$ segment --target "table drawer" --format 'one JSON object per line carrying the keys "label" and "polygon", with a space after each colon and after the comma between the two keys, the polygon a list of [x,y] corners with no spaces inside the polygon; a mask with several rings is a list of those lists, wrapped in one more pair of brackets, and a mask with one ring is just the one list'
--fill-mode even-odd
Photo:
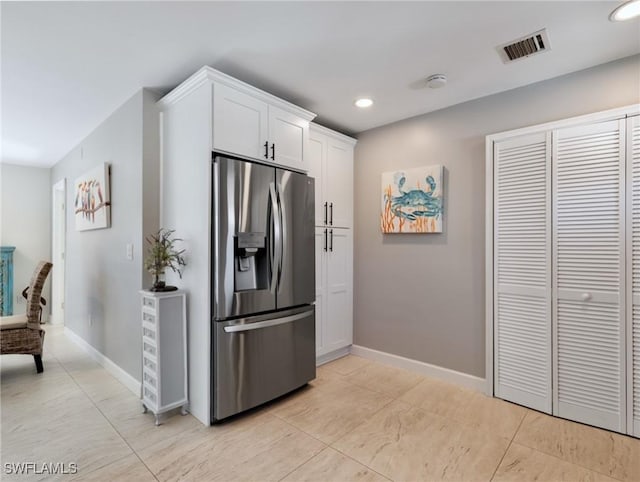
{"label": "table drawer", "polygon": [[143,370],[143,382],[146,386],[150,386],[151,387],[155,390],[157,390],[157,379],[155,375],[145,370]]}
{"label": "table drawer", "polygon": [[143,310],[142,317],[143,322],[149,323],[150,324],[154,326],[156,325],[156,317],[154,314],[144,311]]}
{"label": "table drawer", "polygon": [[143,360],[143,365],[144,369],[149,371],[152,373],[157,373],[157,365],[155,361],[151,359],[144,355]]}
{"label": "table drawer", "polygon": [[143,339],[143,353],[147,353],[155,358],[157,357],[157,350],[156,346],[152,343],[145,339]]}
{"label": "table drawer", "polygon": [[151,340],[155,343],[157,343],[157,338],[155,329],[154,329],[148,325],[144,324],[142,329],[143,331],[143,336]]}
{"label": "table drawer", "polygon": [[150,387],[146,386],[144,387],[143,388],[143,398],[147,399],[148,400],[154,404],[157,404],[157,395]]}
{"label": "table drawer", "polygon": [[152,310],[155,310],[156,306],[156,301],[155,299],[151,297],[143,296],[142,300],[143,306]]}

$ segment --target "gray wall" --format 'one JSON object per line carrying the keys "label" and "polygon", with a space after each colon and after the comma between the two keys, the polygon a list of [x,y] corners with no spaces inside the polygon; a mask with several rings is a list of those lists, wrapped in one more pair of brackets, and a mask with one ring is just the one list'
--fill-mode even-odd
{"label": "gray wall", "polygon": [[[586,70],[480,99],[369,131],[359,135],[355,153],[355,204],[354,343],[360,345],[481,377],[485,374],[484,266],[485,208],[485,135],[640,102],[640,56],[635,56]],[[415,235],[406,234],[382,235],[379,226],[381,172],[441,163],[445,168],[445,218],[443,234]],[[424,95],[437,95],[437,91],[425,91]]]}
{"label": "gray wall", "polygon": [[[159,134],[154,114],[156,96],[142,89],[119,108],[67,155],[52,168],[52,182],[67,178],[67,216],[65,282],[65,325],[139,381],[141,372],[140,307],[138,291],[145,286],[145,274],[142,266],[145,230],[152,232],[158,229],[158,166],[157,147]],[[111,228],[81,232],[76,231],[73,209],[74,181],[86,171],[104,162],[111,164]],[[126,243],[133,244],[133,261],[126,260]],[[152,180],[144,184],[145,174]]]}
{"label": "gray wall", "polygon": [[[13,314],[21,314],[25,312],[26,304],[20,293],[24,287],[28,286],[35,267],[39,260],[51,260],[51,197],[50,170],[46,168],[19,166],[2,163],[0,167],[0,245],[5,246],[15,246],[14,257],[14,271]],[[44,311],[43,318],[48,319],[51,298],[50,294],[51,274],[45,285],[43,295],[49,302]]]}

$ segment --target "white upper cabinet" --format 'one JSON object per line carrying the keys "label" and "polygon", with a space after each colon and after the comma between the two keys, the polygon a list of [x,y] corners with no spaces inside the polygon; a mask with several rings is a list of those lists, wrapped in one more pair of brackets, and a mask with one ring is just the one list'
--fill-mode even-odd
{"label": "white upper cabinet", "polygon": [[309,133],[309,122],[287,111],[278,108],[274,106],[269,106],[269,134],[268,138],[270,142],[268,155],[271,160],[279,164],[303,171],[308,171],[308,162],[306,154],[306,150]]}
{"label": "white upper cabinet", "polygon": [[213,146],[216,151],[222,151],[246,157],[255,158],[264,157],[267,150],[266,146],[268,135],[267,125],[268,121],[268,105],[252,96],[222,84],[215,84],[214,89],[213,114]]}
{"label": "white upper cabinet", "polygon": [[336,227],[352,227],[353,223],[353,195],[354,179],[353,175],[354,171],[353,160],[354,149],[352,144],[333,139],[329,139],[327,162],[327,178],[328,182],[325,185],[326,199],[329,203],[329,225]]}
{"label": "white upper cabinet", "polygon": [[353,224],[353,169],[354,147],[356,140],[317,125],[311,124],[309,139],[309,175],[316,178],[316,225],[343,228],[351,228]]}
{"label": "white upper cabinet", "polygon": [[309,133],[309,122],[315,115],[309,112],[227,76],[223,77],[211,68],[208,72],[213,76],[213,150],[250,158],[304,172],[308,170],[307,148]]}
{"label": "white upper cabinet", "polygon": [[327,148],[327,140],[326,136],[318,135],[312,130],[309,137],[309,143],[307,152],[308,156],[308,176],[315,178],[315,225],[324,225],[323,217],[324,215],[324,197],[323,186],[324,176],[323,174]]}

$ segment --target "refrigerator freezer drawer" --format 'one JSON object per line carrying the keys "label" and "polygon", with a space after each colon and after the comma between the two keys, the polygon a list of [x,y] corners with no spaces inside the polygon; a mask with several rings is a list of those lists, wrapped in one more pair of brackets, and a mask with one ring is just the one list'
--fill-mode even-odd
{"label": "refrigerator freezer drawer", "polygon": [[214,322],[214,345],[213,361],[214,385],[212,422],[218,421],[276,398],[306,384],[315,378],[315,309],[312,305],[299,309],[289,310],[271,315],[223,322]]}

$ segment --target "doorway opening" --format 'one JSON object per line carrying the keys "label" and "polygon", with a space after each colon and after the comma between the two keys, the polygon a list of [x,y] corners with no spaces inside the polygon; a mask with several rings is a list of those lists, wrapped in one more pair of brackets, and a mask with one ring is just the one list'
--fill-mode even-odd
{"label": "doorway opening", "polygon": [[52,186],[52,261],[53,265],[52,276],[52,292],[51,315],[50,323],[54,324],[64,324],[65,275],[66,224],[66,184],[65,179],[62,179]]}

